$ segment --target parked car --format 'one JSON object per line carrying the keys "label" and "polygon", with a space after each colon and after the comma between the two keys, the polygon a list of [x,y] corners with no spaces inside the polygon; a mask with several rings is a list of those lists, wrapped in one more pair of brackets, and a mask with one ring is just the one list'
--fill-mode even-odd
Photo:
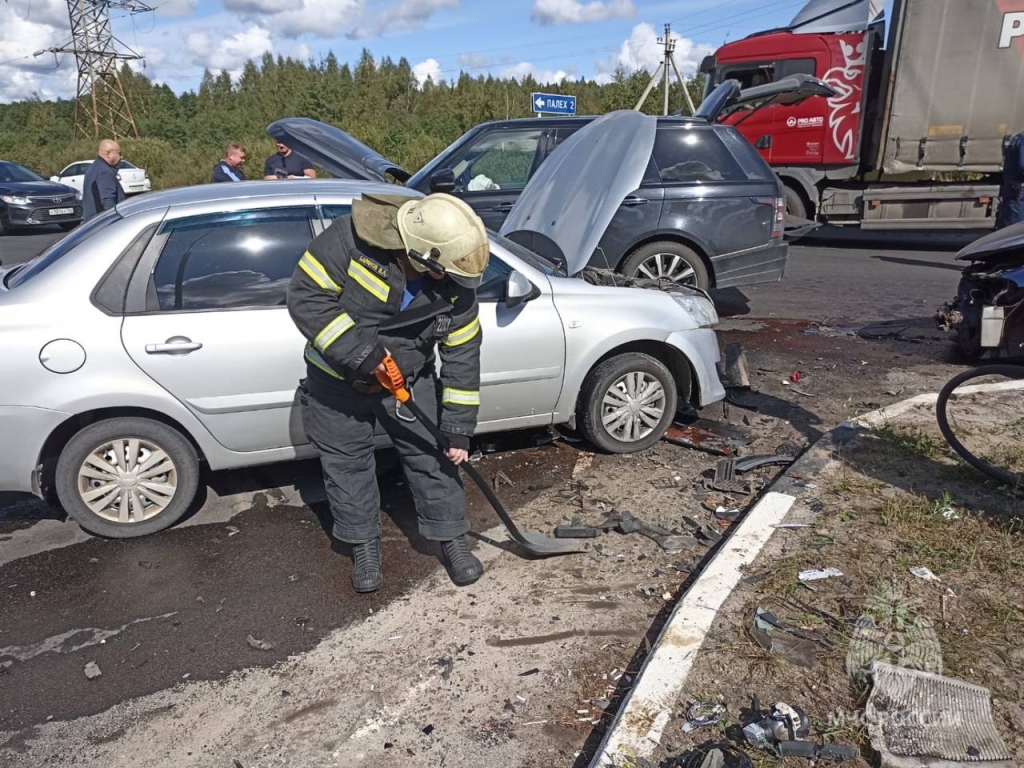
{"label": "parked car", "polygon": [[[302,338],[288,315],[284,296],[296,264],[311,239],[350,207],[363,193],[421,194],[376,181],[369,170],[362,181],[316,180],[204,185],[157,192],[126,201],[92,219],[31,262],[0,274],[0,432],[0,489],[40,493],[52,487],[66,511],[88,531],[117,538],[156,532],[177,521],[194,500],[202,466],[217,470],[307,457],[315,454],[302,430],[295,389],[305,373]],[[543,237],[567,257],[568,272],[513,240],[491,232],[492,256],[479,291],[483,331],[481,408],[478,433],[555,424],[572,424],[599,448],[617,453],[644,449],[660,439],[682,402],[702,407],[725,397],[717,372],[716,311],[706,294],[684,286],[632,280],[584,267],[596,240],[616,215],[624,189],[638,177],[635,150],[611,157],[576,182],[586,221],[545,229]],[[653,119],[627,111],[596,121],[561,149],[570,164],[596,148],[610,152]],[[565,200],[552,200],[541,182],[523,192],[512,215],[547,222],[563,219]],[[594,198],[589,192],[606,174],[620,179],[616,188]],[[512,234],[521,239],[531,234],[526,225]],[[338,155],[334,164],[354,161]]]}
{"label": "parked car", "polygon": [[57,224],[66,230],[72,229],[82,220],[81,194],[66,185],[47,180],[25,167],[15,163],[0,160],[0,236],[12,229]]}
{"label": "parked car", "polygon": [[[695,117],[658,118],[656,137],[648,157],[640,160],[644,173],[621,207],[593,254],[589,264],[631,276],[663,278],[704,288],[723,288],[780,280],[784,273],[789,249],[784,240],[785,195],[777,175],[734,127],[714,123],[723,111],[740,109],[751,100],[758,105],[785,97],[789,103],[835,91],[818,79],[787,80],[755,90],[753,97],[744,96],[735,80],[724,82]],[[596,118],[592,117],[499,120],[474,127],[414,175],[378,156],[370,162],[387,167],[391,177],[420,192],[443,191],[461,197],[474,208],[489,228],[499,230],[523,188],[562,142]],[[339,165],[328,156],[345,143],[338,129],[304,118],[287,118],[270,125],[268,132],[335,176],[351,177],[352,170]],[[607,158],[592,157],[591,164],[601,165]]]}
{"label": "parked car", "polygon": [[[126,196],[151,191],[151,183],[146,170],[137,167],[125,160],[121,160],[118,166],[118,180]],[[56,175],[49,178],[53,181],[62,183],[72,187],[82,193],[85,173],[94,160],[86,160],[71,163]]]}

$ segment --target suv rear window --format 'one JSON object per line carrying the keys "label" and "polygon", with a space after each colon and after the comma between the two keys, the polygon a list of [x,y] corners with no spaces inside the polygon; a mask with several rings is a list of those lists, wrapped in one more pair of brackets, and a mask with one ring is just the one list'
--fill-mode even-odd
{"label": "suv rear window", "polygon": [[658,129],[653,152],[653,159],[658,168],[661,181],[665,183],[710,183],[726,181],[747,181],[748,177],[732,154],[717,136],[715,131],[704,128],[674,127]]}

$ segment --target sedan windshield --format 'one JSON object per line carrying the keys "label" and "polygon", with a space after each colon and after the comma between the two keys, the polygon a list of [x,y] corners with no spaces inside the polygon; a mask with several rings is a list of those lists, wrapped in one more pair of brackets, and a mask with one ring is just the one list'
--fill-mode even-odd
{"label": "sedan windshield", "polygon": [[0,162],[0,183],[5,182],[24,182],[43,181],[43,178],[23,166],[14,163],[6,162]]}

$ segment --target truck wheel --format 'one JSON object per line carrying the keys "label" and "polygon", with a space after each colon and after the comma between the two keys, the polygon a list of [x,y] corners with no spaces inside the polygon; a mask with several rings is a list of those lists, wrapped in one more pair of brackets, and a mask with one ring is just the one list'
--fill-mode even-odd
{"label": "truck wheel", "polygon": [[787,215],[798,218],[809,220],[813,217],[802,195],[795,189],[788,185],[784,185],[784,196]]}
{"label": "truck wheel", "polygon": [[611,453],[630,453],[645,450],[661,439],[675,416],[678,396],[675,382],[669,370],[656,358],[640,353],[624,353],[608,359],[591,371],[584,384],[579,405],[579,419],[581,431],[586,439],[602,450]]}
{"label": "truck wheel", "polygon": [[73,436],[62,451],[57,464],[55,485],[59,501],[65,510],[85,530],[96,535],[113,538],[131,538],[155,533],[172,525],[182,517],[195,499],[200,475],[198,456],[192,444],[174,428],[152,419],[129,417],[120,417],[100,421],[85,427]]}
{"label": "truck wheel", "polygon": [[682,244],[670,241],[660,241],[645,245],[634,252],[623,263],[623,273],[629,277],[653,279],[667,279],[673,282],[685,285],[692,285],[707,291],[709,287],[709,275],[703,260],[694,250]]}

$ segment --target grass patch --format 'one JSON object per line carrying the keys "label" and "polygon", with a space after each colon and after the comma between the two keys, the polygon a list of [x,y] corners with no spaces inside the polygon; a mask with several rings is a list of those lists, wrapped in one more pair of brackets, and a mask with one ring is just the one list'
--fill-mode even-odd
{"label": "grass patch", "polygon": [[872,431],[876,437],[902,453],[915,455],[930,459],[934,459],[946,456],[949,452],[945,442],[933,437],[917,427],[887,424]]}

